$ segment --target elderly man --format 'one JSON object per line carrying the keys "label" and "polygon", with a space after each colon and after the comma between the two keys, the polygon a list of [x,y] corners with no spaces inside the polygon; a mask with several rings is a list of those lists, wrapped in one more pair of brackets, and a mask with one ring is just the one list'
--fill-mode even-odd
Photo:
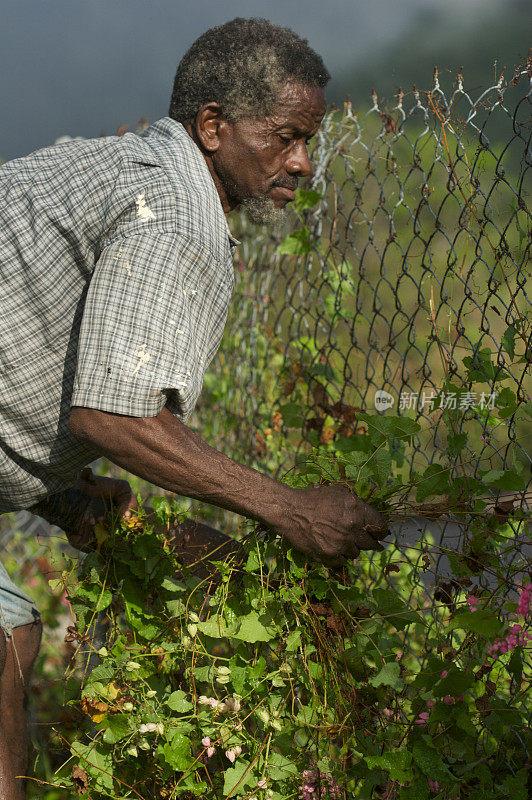
{"label": "elderly man", "polygon": [[[378,514],[345,488],[327,486],[296,491],[215,451],[185,425],[200,394],[204,373],[220,342],[233,287],[232,252],[237,243],[231,236],[224,215],[240,206],[257,222],[275,222],[293,197],[299,180],[312,174],[306,145],[317,131],[326,108],[324,89],[329,77],[321,58],[292,32],[258,19],[238,19],[206,32],[192,46],[178,66],[168,115],[141,134],[62,143],[4,165],[0,171],[1,368],[0,381],[0,513],[27,508],[74,534],[91,532],[99,497],[110,497],[124,514],[135,503],[127,483],[81,475],[82,467],[100,456],[162,488],[230,510],[260,522],[311,556],[333,564],[364,549],[377,549],[388,529]],[[23,699],[41,633],[38,610],[1,569],[0,576],[0,794],[3,800],[23,798],[23,783],[15,777],[24,773],[26,748]]]}

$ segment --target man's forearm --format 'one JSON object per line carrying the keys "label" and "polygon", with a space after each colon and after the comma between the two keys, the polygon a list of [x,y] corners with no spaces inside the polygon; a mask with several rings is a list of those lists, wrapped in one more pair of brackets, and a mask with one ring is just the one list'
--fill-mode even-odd
{"label": "man's forearm", "polygon": [[71,413],[69,428],[72,434],[95,445],[110,460],[130,472],[156,485],[175,493],[210,503],[269,525],[275,525],[285,517],[291,507],[291,496],[295,491],[264,475],[229,458],[207,444],[197,435],[164,408],[156,418],[141,418],[116,415],[91,409],[75,408]]}

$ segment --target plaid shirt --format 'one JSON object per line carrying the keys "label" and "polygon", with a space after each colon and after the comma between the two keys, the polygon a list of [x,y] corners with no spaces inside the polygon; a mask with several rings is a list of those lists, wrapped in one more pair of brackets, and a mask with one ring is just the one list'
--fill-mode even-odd
{"label": "plaid shirt", "polygon": [[133,416],[156,416],[164,406],[186,423],[200,394],[205,370],[219,346],[234,285],[232,249],[237,243],[230,235],[216,188],[200,151],[179,123],[164,117],[141,134],[69,142],[49,147],[0,167],[0,513],[25,508],[52,493],[65,490],[75,482],[80,469],[99,455],[94,449],[71,436],[66,426],[72,405]]}

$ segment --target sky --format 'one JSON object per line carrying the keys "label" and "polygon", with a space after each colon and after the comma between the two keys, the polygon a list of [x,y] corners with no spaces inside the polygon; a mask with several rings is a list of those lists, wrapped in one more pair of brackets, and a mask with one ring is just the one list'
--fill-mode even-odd
{"label": "sky", "polygon": [[315,0],[161,0],[3,0],[0,9],[0,94],[2,106],[2,123],[0,127],[0,158],[6,161],[52,143],[62,135],[89,137],[115,133],[122,124],[133,126],[141,116],[153,121],[167,114],[169,96],[177,63],[190,45],[204,30],[239,16],[259,16],[291,28],[306,39],[323,57],[334,78],[347,64],[360,63],[373,50],[385,47],[407,28],[416,14],[424,7],[445,4],[450,13],[463,13],[465,8],[476,14],[495,0]]}

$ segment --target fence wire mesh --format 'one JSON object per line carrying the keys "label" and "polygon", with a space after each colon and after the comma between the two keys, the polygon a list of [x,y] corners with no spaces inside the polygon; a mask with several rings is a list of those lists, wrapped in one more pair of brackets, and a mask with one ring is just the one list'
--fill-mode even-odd
{"label": "fence wire mesh", "polygon": [[[487,90],[467,91],[461,73],[450,90],[443,89],[436,69],[430,91],[399,92],[392,106],[373,95],[371,106],[358,114],[350,102],[325,116],[313,153],[315,169],[312,186],[322,196],[317,205],[292,216],[281,231],[253,226],[241,215],[233,220],[233,229],[242,241],[233,306],[220,352],[207,378],[196,421],[201,432],[203,419],[211,442],[235,458],[277,476],[291,469],[310,444],[326,443],[336,435],[356,434],[358,411],[375,412],[375,392],[388,392],[391,411],[414,418],[423,426],[402,469],[405,476],[436,462],[448,451],[440,404],[457,403],[462,412],[458,432],[468,433],[467,451],[455,459],[454,468],[478,478],[484,470],[511,469],[524,475],[528,489],[510,495],[486,485],[486,499],[530,510],[530,423],[518,413],[530,400],[529,368],[531,360],[530,293],[531,61],[506,81],[502,78]],[[415,566],[420,580],[441,583],[452,574],[446,553],[459,551],[464,532],[451,522],[414,522],[398,527],[397,536],[419,542]],[[429,541],[437,542],[439,554],[428,577],[418,563]],[[509,559],[522,558],[526,548],[525,526],[520,526]],[[492,409],[507,403],[506,415],[494,426]],[[460,390],[454,399],[451,391],[441,393],[445,380]],[[477,372],[478,387],[470,385],[471,368]],[[502,385],[515,395],[514,407],[508,400]]]}

